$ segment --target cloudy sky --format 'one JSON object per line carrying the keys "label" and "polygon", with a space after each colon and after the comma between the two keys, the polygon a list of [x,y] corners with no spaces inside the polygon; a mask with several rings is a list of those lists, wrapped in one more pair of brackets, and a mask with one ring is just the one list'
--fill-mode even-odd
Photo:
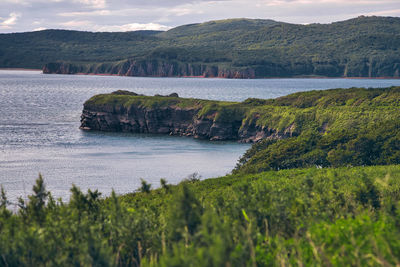
{"label": "cloudy sky", "polygon": [[271,19],[294,23],[327,23],[352,18],[361,15],[400,16],[400,0],[216,0],[212,1],[204,0],[0,0],[0,33],[31,31],[45,29],[67,29],[93,31],[126,31],[146,29],[157,30],[166,30],[173,27],[185,24],[201,22],[218,19],[233,18],[254,18]]}

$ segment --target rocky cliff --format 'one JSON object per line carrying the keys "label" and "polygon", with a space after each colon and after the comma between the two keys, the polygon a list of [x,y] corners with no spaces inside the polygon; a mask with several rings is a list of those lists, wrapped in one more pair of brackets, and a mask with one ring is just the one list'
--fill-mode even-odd
{"label": "rocky cliff", "polygon": [[[165,97],[161,96],[148,97],[122,91],[118,91],[108,95],[96,95],[85,103],[81,118],[81,130],[97,130],[101,131],[163,134],[183,136],[191,136],[195,138],[214,140],[236,140],[242,142],[255,142],[264,138],[271,138],[278,139],[297,135],[295,127],[291,124],[280,130],[276,128],[261,125],[257,123],[257,114],[248,115],[249,106],[242,103],[235,103],[179,98],[174,95]],[[254,119],[249,120],[250,116]]]}
{"label": "rocky cliff", "polygon": [[255,69],[250,68],[240,69],[230,69],[212,65],[183,63],[175,61],[142,60],[140,61],[128,60],[123,62],[113,63],[85,64],[63,63],[64,62],[55,63],[48,63],[43,68],[43,73],[48,74],[102,74],[124,76],[151,77],[201,77],[236,78],[257,78]]}
{"label": "rocky cliff", "polygon": [[257,78],[288,77],[361,77],[376,78],[381,77],[400,78],[400,65],[397,63],[379,65],[377,62],[368,60],[342,62],[310,61],[301,62],[294,64],[281,64],[270,62],[263,62],[258,65],[235,64],[237,65],[204,63],[189,63],[173,60],[141,59],[143,60],[125,60],[117,62],[93,63],[69,63],[65,62],[49,63],[43,67],[43,73],[48,74],[87,74],[129,76],[144,77],[193,77],[216,78],[251,79]]}
{"label": "rocky cliff", "polygon": [[[81,129],[92,130],[191,136],[198,138],[212,140],[236,140],[242,142],[256,142],[262,139],[282,139],[290,137],[307,135],[315,136],[324,135],[330,132],[340,131],[343,127],[358,129],[361,123],[368,125],[373,121],[386,121],[395,118],[398,110],[400,87],[369,89],[359,88],[322,90],[296,93],[275,99],[264,100],[260,99],[248,99],[242,102],[230,102],[181,98],[174,94],[166,96],[145,96],[126,91],[119,91],[109,94],[97,95],[85,102],[81,120]],[[394,107],[389,110],[388,106]]]}

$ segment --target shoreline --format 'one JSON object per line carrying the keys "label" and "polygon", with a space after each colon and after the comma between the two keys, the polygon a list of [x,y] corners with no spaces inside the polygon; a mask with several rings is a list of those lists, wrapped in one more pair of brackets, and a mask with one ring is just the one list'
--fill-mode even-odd
{"label": "shoreline", "polygon": [[[76,75],[99,76],[115,76],[119,77],[154,78],[188,78],[188,79],[192,78],[213,79],[226,79],[237,80],[235,79],[242,80],[251,79],[255,80],[266,79],[360,79],[381,80],[399,80],[400,77],[339,77],[317,76],[299,76],[277,77],[270,77],[248,78],[236,78],[214,77],[207,77],[203,75],[199,76],[169,76],[165,77],[159,76],[133,76],[113,74],[101,73],[76,73],[72,74],[58,74],[61,75]],[[27,71],[44,71],[41,69],[17,68],[0,68],[0,70]],[[45,74],[57,74],[55,73],[42,73]]]}
{"label": "shoreline", "polygon": [[7,70],[22,71],[42,71],[42,69],[37,69],[21,68],[0,68],[0,72],[2,70]]}
{"label": "shoreline", "polygon": [[[236,78],[214,77],[208,77],[203,75],[199,76],[138,76],[120,75],[116,74],[94,73],[75,73],[73,74],[57,74],[60,75],[76,75],[99,76],[110,76],[125,77],[148,78],[186,78],[191,79],[189,78],[210,79],[217,79],[240,80],[247,80],[254,79],[252,80],[269,79],[362,79],[381,80],[388,79],[395,80],[399,80],[400,77],[339,77],[317,76],[299,76],[277,77],[270,77],[248,78]],[[51,75],[56,73],[43,73]]]}

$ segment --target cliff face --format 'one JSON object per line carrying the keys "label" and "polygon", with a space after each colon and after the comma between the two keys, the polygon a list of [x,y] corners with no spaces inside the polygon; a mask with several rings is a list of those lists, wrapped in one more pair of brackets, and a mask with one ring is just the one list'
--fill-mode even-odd
{"label": "cliff face", "polygon": [[262,62],[258,65],[243,65],[239,64],[235,65],[223,64],[187,63],[175,60],[145,59],[140,60],[126,60],[118,62],[94,63],[70,63],[62,62],[46,64],[43,68],[43,73],[48,74],[91,74],[146,77],[198,77],[221,78],[250,79],[258,78],[310,76],[317,77],[367,77],[372,78],[385,77],[400,78],[400,65],[397,63],[385,63],[379,64],[372,60],[367,60],[343,62],[307,61],[294,64],[279,64],[271,62]]}
{"label": "cliff face", "polygon": [[86,74],[103,74],[125,76],[152,77],[203,77],[234,78],[256,78],[256,72],[253,68],[240,69],[236,70],[230,69],[225,69],[217,66],[213,66],[202,64],[196,64],[184,63],[173,61],[143,60],[139,61],[129,60],[117,64],[107,63],[94,64],[84,65],[68,63],[50,63],[45,65],[43,69],[43,73],[48,74],[77,74],[81,73]]}
{"label": "cliff face", "polygon": [[[258,126],[255,121],[248,123],[243,121],[244,113],[228,118],[221,119],[221,111],[207,114],[201,114],[204,106],[200,105],[196,105],[189,107],[181,107],[175,104],[159,107],[151,107],[143,105],[143,100],[139,100],[138,104],[132,104],[127,107],[122,105],[95,105],[89,101],[85,103],[81,118],[81,129],[86,130],[93,130],[115,132],[123,132],[176,135],[181,136],[191,136],[195,138],[213,140],[234,140],[242,142],[255,142],[264,138],[269,138],[280,139],[296,135],[295,130],[291,125],[282,131],[267,127]],[[174,103],[175,97],[169,97],[164,100]],[[149,99],[158,97],[144,97]]]}
{"label": "cliff face", "polygon": [[242,102],[231,102],[181,98],[174,94],[167,96],[145,96],[126,91],[118,91],[111,94],[97,95],[85,102],[81,120],[81,129],[88,130],[177,135],[212,140],[236,140],[242,142],[256,142],[262,139],[282,139],[290,137],[299,136],[303,134],[314,136],[336,131],[342,127],[357,128],[359,120],[368,125],[370,121],[387,121],[398,113],[398,101],[400,93],[400,86],[390,88],[368,89],[359,88],[315,91],[297,93],[275,99],[264,100],[250,98]]}

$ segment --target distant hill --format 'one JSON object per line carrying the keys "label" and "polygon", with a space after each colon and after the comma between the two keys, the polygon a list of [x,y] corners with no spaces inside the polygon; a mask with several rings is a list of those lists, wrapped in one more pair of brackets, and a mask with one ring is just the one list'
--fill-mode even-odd
{"label": "distant hill", "polygon": [[43,68],[45,73],[97,73],[136,76],[193,76],[239,78],[312,76],[345,77],[400,77],[400,17],[361,17],[329,24],[298,25],[268,20],[236,19],[224,20],[180,26],[165,32],[153,31],[143,31],[119,33],[99,33],[57,30],[48,30],[36,32],[7,34],[0,34],[0,67]]}

